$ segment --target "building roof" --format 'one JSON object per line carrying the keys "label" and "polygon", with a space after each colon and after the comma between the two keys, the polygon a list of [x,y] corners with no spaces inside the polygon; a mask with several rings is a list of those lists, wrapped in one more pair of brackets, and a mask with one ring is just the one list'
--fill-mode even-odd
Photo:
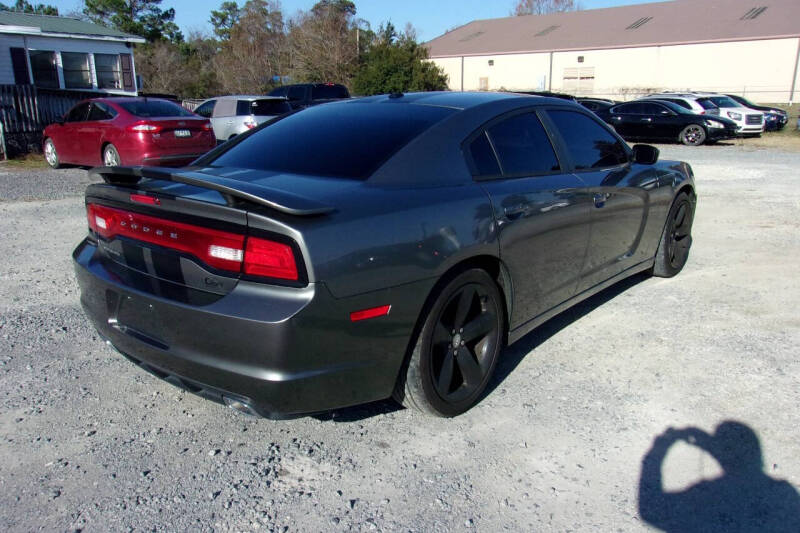
{"label": "building roof", "polygon": [[55,36],[136,42],[146,42],[140,37],[128,34],[108,27],[74,18],[23,13],[8,11],[0,11],[0,33],[13,33],[40,34],[46,36]]}
{"label": "building roof", "polygon": [[766,39],[800,36],[800,0],[676,0],[664,2],[540,15],[516,16],[494,19],[477,20],[455,29],[427,43],[431,58],[442,57],[618,48]]}

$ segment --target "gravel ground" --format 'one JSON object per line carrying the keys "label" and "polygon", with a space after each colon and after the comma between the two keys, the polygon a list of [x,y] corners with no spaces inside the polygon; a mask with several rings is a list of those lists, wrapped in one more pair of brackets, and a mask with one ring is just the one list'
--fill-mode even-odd
{"label": "gravel ground", "polygon": [[[490,395],[467,414],[451,420],[427,418],[384,402],[286,422],[249,418],[179,390],[139,370],[101,343],[81,313],[69,254],[86,232],[81,193],[89,179],[83,170],[13,172],[0,168],[0,531],[182,531],[452,531],[637,531],[651,528],[638,506],[643,459],[654,446],[665,454],[671,442],[659,437],[669,428],[695,427],[712,434],[723,421],[736,421],[752,429],[760,442],[765,474],[800,487],[800,361],[800,299],[797,171],[800,154],[750,149],[734,145],[694,148],[662,146],[662,157],[688,160],[695,169],[699,198],[692,255],[683,273],[670,280],[640,277],[621,283],[554,319],[505,351]],[[731,465],[682,441],[669,448],[661,469],[665,488],[677,491],[730,471]],[[767,479],[756,470],[727,484],[728,496],[746,494]],[[704,446],[721,460],[726,443],[743,449],[745,441],[724,441],[721,431]],[[702,518],[716,509],[696,509],[683,515]],[[797,515],[780,523],[800,531]],[[656,497],[656,511],[668,503]],[[762,516],[781,516],[775,508]]]}

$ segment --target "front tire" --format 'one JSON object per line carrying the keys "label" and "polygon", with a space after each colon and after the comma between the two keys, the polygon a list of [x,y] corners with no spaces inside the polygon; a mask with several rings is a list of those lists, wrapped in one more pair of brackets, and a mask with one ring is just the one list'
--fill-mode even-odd
{"label": "front tire", "polygon": [[450,280],[438,293],[425,318],[424,324],[415,342],[405,375],[401,375],[393,396],[406,407],[434,416],[451,417],[465,412],[480,400],[494,371],[503,343],[505,317],[502,297],[496,283],[484,270],[470,269]]}
{"label": "front tire", "polygon": [[51,168],[56,169],[60,168],[60,162],[58,154],[54,143],[51,138],[47,138],[44,143],[43,151],[46,161]]}
{"label": "front tire", "polygon": [[656,255],[653,270],[653,275],[666,278],[674,276],[681,271],[687,261],[692,241],[691,231],[693,222],[695,205],[690,196],[686,192],[682,192],[676,198],[669,212]]}
{"label": "front tire", "polygon": [[691,146],[697,146],[702,145],[705,141],[707,136],[703,127],[696,124],[690,124],[683,129],[679,135],[679,139],[684,145]]}
{"label": "front tire", "polygon": [[113,144],[108,144],[103,151],[103,162],[104,166],[110,167],[115,166],[120,166],[121,162],[120,156],[117,150]]}

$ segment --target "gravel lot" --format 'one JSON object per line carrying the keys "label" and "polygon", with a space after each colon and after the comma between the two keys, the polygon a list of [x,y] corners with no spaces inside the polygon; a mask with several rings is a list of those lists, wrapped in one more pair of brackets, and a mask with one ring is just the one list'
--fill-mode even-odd
{"label": "gravel lot", "polygon": [[[695,169],[699,198],[693,252],[683,273],[670,280],[640,277],[616,286],[551,321],[505,351],[491,395],[467,414],[452,420],[426,418],[384,402],[296,420],[274,421],[250,418],[181,391],[139,370],[100,342],[81,313],[69,254],[86,232],[81,194],[89,180],[84,170],[20,172],[0,167],[0,531],[100,531],[181,530],[216,531],[447,531],[451,530],[636,531],[650,528],[638,505],[643,459],[654,445],[666,454],[663,433],[669,428],[695,427],[712,434],[722,421],[736,421],[751,428],[760,440],[765,474],[800,487],[800,318],[798,153],[759,150],[735,145],[694,148],[662,146],[662,157],[688,160]],[[697,447],[681,442],[670,448],[661,468],[665,488],[678,491],[721,474],[719,462]],[[726,482],[729,496],[760,490],[757,472]],[[706,449],[743,449],[745,441],[718,436]],[[707,507],[687,513],[695,518],[720,514]],[[779,523],[800,531],[798,515]],[[763,514],[764,519],[783,516],[775,505]],[[667,501],[655,498],[657,509]]]}

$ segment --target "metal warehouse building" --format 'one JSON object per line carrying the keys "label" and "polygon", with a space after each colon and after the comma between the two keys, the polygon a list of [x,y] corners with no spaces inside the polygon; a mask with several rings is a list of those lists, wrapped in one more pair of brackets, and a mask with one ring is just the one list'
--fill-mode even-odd
{"label": "metal warehouse building", "polygon": [[660,90],[696,90],[738,93],[760,102],[796,102],[800,97],[800,0],[676,0],[665,2],[552,14],[477,20],[453,30],[427,43],[431,59],[445,70],[452,90],[542,90],[625,99]]}

